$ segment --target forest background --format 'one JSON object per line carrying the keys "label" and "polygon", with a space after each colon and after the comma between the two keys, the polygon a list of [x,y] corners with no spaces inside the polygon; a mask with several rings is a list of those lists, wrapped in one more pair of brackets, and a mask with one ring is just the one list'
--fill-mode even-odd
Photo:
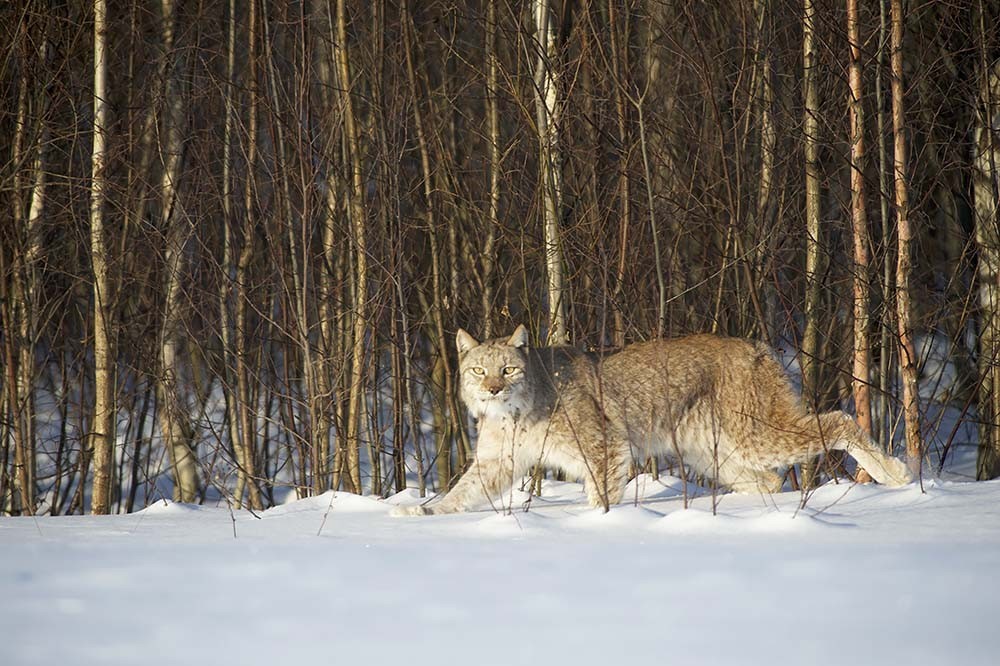
{"label": "forest background", "polygon": [[460,326],[483,338],[527,324],[538,344],[565,342],[610,351],[628,342],[704,331],[757,338],[796,355],[805,401],[816,410],[846,405],[884,448],[899,449],[929,474],[960,448],[977,448],[976,478],[1000,477],[998,146],[1000,123],[1000,9],[995,2],[871,0],[396,2],[242,0],[14,1],[0,6],[0,211],[0,504],[2,514],[130,512],[164,496],[189,503],[216,496],[254,509],[331,489],[386,495],[407,487],[444,490],[470,460],[472,432],[456,398],[453,335]]}

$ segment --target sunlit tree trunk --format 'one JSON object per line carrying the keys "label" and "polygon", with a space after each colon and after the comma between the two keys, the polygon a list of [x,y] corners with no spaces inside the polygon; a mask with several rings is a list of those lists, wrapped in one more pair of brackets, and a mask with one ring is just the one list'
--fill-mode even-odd
{"label": "sunlit tree trunk", "polygon": [[888,134],[884,100],[884,87],[882,81],[888,33],[888,0],[879,0],[879,26],[875,89],[877,116],[879,191],[880,242],[885,254],[881,276],[881,286],[883,297],[882,317],[880,323],[879,390],[877,407],[878,439],[881,448],[891,453],[893,448],[892,433],[892,409],[890,399],[890,387],[896,373],[893,361],[892,324],[893,317],[895,272],[893,262],[889,260],[892,237],[889,202],[892,195],[889,180],[889,159],[886,139]]}
{"label": "sunlit tree trunk", "polygon": [[483,322],[482,333],[484,339],[492,338],[493,276],[496,232],[499,226],[500,184],[500,132],[498,102],[498,59],[496,51],[497,27],[496,0],[488,0],[486,24],[486,97],[488,128],[489,182],[489,197],[486,236],[482,251],[482,277],[483,285],[481,301]]}
{"label": "sunlit tree trunk", "polygon": [[768,237],[773,217],[773,205],[777,135],[774,113],[773,48],[770,43],[772,18],[771,0],[755,0],[754,8],[756,28],[755,35],[755,85],[752,93],[759,131],[760,150],[759,163],[760,170],[754,219],[756,223],[756,237],[760,239],[754,255],[754,280],[756,284],[750,289],[758,289],[763,295],[763,320],[759,322],[761,336],[767,343],[773,343],[778,333],[779,324],[776,319],[778,297],[776,287],[765,271],[768,261],[767,250],[774,245],[763,241]]}
{"label": "sunlit tree trunk", "polygon": [[335,217],[341,210],[338,200],[338,184],[331,173],[327,178],[326,209],[322,217],[322,255],[323,262],[318,283],[319,293],[320,346],[318,352],[316,375],[319,402],[314,407],[314,445],[316,449],[317,467],[313,475],[317,479],[316,490],[322,492],[331,487],[330,462],[330,440],[333,423],[333,401],[335,389],[334,377],[336,370],[334,363],[336,344],[336,319],[334,274],[337,246],[335,227]]}
{"label": "sunlit tree trunk", "polygon": [[559,144],[561,109],[558,97],[557,60],[557,33],[548,0],[533,0],[533,10],[535,21],[535,47],[538,51],[534,78],[536,118],[540,148],[539,155],[547,284],[549,327],[547,342],[551,344],[565,344],[569,340],[566,319],[565,285],[559,225],[562,191],[561,158]]}
{"label": "sunlit tree trunk", "polygon": [[[246,444],[240,423],[239,397],[234,370],[235,362],[233,347],[232,320],[230,305],[232,299],[235,264],[233,257],[233,230],[235,223],[233,203],[233,168],[236,122],[236,10],[236,0],[229,0],[226,40],[226,77],[224,98],[225,112],[222,143],[222,274],[219,282],[219,340],[222,347],[222,390],[226,397],[226,422],[228,426],[229,441],[238,465],[244,459],[243,448]],[[242,507],[244,479],[235,495],[237,509]],[[242,471],[237,473],[242,477]]]}
{"label": "sunlit tree trunk", "polygon": [[[611,71],[614,88],[614,106],[618,137],[618,146],[620,165],[617,175],[618,187],[617,197],[618,201],[618,256],[615,269],[612,322],[613,326],[612,343],[619,347],[625,345],[625,328],[623,307],[625,300],[625,281],[629,264],[628,260],[632,212],[631,183],[628,161],[629,145],[626,99],[627,92],[623,89],[628,83],[623,79],[622,54],[619,47],[618,23],[615,2],[607,2],[607,16],[610,40],[610,59]],[[655,239],[657,229],[652,229]],[[657,275],[662,278],[662,270]]]}
{"label": "sunlit tree trunk", "polygon": [[347,421],[347,490],[358,494],[362,492],[359,455],[360,442],[359,432],[363,411],[362,406],[365,371],[365,339],[368,329],[367,303],[368,299],[368,251],[365,213],[361,147],[352,92],[353,85],[347,40],[347,21],[345,0],[337,0],[335,55],[340,81],[341,106],[344,114],[345,132],[351,172],[351,184],[348,200],[349,216],[355,248],[355,267],[356,283],[353,319],[353,340],[351,362],[350,400]]}
{"label": "sunlit tree trunk", "polygon": [[[869,329],[870,305],[870,250],[864,179],[865,158],[861,43],[858,12],[858,0],[847,0],[847,27],[850,55],[849,78],[849,103],[851,154],[851,203],[853,239],[854,342],[852,372],[852,387],[859,426],[871,437],[872,430],[869,383],[870,373],[870,352]],[[865,471],[859,469],[858,480],[869,481],[870,477]]]}
{"label": "sunlit tree trunk", "polygon": [[320,340],[317,381],[321,402],[315,415],[314,445],[319,447],[317,454],[321,469],[316,472],[323,490],[337,484],[332,475],[330,442],[335,412],[334,400],[337,389],[337,367],[334,359],[343,359],[337,337],[338,309],[336,304],[338,251],[337,225],[338,217],[343,216],[342,179],[338,171],[340,151],[335,148],[342,145],[340,99],[336,91],[339,86],[336,70],[333,47],[335,27],[328,7],[318,13],[325,18],[322,23],[325,34],[319,35],[315,43],[320,44],[316,66],[318,78],[324,89],[324,97],[331,110],[326,113],[330,120],[325,130],[327,136],[324,143],[329,151],[325,180],[325,204],[321,220],[321,254],[323,265],[319,273],[318,284]]}
{"label": "sunlit tree trunk", "polygon": [[107,0],[94,0],[93,109],[93,140],[91,158],[90,224],[90,251],[93,274],[94,380],[94,404],[89,447],[92,451],[93,477],[91,511],[95,514],[106,514],[110,512],[115,435],[115,386],[114,365],[115,357],[111,333],[112,319],[108,241],[104,227],[103,209],[107,195],[106,153],[108,114],[107,89]]}
{"label": "sunlit tree trunk", "polygon": [[246,87],[248,96],[247,109],[247,134],[245,156],[244,211],[242,245],[236,264],[234,285],[235,319],[234,323],[237,401],[241,427],[243,445],[236,451],[239,465],[236,496],[241,498],[246,488],[251,509],[261,508],[260,492],[255,481],[256,397],[260,393],[251,390],[249,372],[250,351],[248,333],[250,301],[247,288],[256,242],[256,211],[255,200],[257,193],[256,173],[258,140],[258,70],[257,43],[259,34],[257,0],[249,0],[248,14]]}
{"label": "sunlit tree trunk", "polygon": [[902,0],[892,0],[890,7],[891,23],[892,116],[894,144],[894,183],[897,235],[896,293],[897,317],[902,383],[902,399],[905,430],[907,463],[914,474],[919,473],[921,461],[921,438],[918,400],[917,363],[913,334],[910,282],[913,267],[912,246],[914,235],[909,212],[906,153],[906,126],[904,112],[904,98],[903,33],[904,21]]}
{"label": "sunlit tree trunk", "polygon": [[182,215],[178,214],[178,198],[183,156],[184,94],[179,80],[178,59],[174,49],[176,7],[173,0],[162,0],[161,31],[164,51],[163,76],[164,104],[161,129],[163,139],[160,145],[161,179],[160,186],[161,208],[161,227],[165,235],[164,261],[166,273],[164,280],[164,302],[159,345],[160,365],[157,381],[157,396],[160,430],[171,461],[174,479],[174,499],[183,502],[195,502],[199,487],[197,462],[193,449],[193,432],[180,384],[182,373],[180,354],[181,345],[182,283],[185,266],[185,247],[189,233]]}
{"label": "sunlit tree trunk", "polygon": [[[819,99],[817,81],[817,66],[815,34],[816,28],[816,10],[813,0],[803,0],[803,77],[804,115],[803,119],[805,178],[805,300],[804,313],[805,325],[802,342],[801,362],[803,394],[813,408],[818,408],[820,365],[819,323],[821,240],[821,228],[820,224],[821,206],[819,153]],[[802,465],[802,485],[807,488],[813,484],[814,466],[810,463]]]}
{"label": "sunlit tree trunk", "polygon": [[1000,61],[987,65],[984,54],[981,64],[980,103],[980,114],[974,137],[973,193],[978,255],[979,307],[979,366],[980,384],[978,401],[979,417],[979,448],[977,464],[977,479],[986,480],[1000,477],[1000,364],[1000,254],[1000,217],[998,213],[998,198],[1000,194],[1000,145],[996,142],[1000,128]]}

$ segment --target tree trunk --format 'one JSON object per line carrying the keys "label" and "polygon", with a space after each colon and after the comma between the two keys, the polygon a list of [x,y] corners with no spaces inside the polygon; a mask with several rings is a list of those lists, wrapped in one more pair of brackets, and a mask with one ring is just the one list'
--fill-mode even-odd
{"label": "tree trunk", "polygon": [[540,150],[539,157],[543,210],[544,243],[547,275],[548,327],[547,344],[567,344],[569,339],[566,321],[565,286],[559,224],[562,190],[561,160],[559,142],[561,110],[558,96],[556,27],[547,0],[533,0],[537,61],[534,80],[536,116]]}
{"label": "tree trunk", "polygon": [[[607,7],[607,16],[610,41],[610,56],[611,72],[614,89],[614,99],[615,117],[618,133],[618,150],[620,167],[617,174],[618,186],[618,259],[615,270],[614,295],[611,300],[613,311],[613,332],[612,341],[615,346],[622,347],[625,343],[625,328],[623,306],[625,299],[625,281],[627,272],[631,221],[631,185],[628,165],[629,145],[625,98],[626,94],[621,62],[623,56],[619,48],[618,25],[614,2],[608,2]],[[658,278],[662,277],[658,248],[654,251],[657,260]],[[652,230],[654,242],[659,243],[655,225]],[[641,119],[641,106],[639,106],[639,114]],[[657,337],[663,333],[659,329]]]}
{"label": "tree trunk", "polygon": [[[321,488],[325,490],[335,485],[331,468],[330,439],[334,423],[337,367],[333,359],[343,360],[337,338],[338,329],[336,267],[338,263],[337,218],[343,214],[342,181],[337,171],[336,147],[342,144],[340,113],[330,113],[331,121],[326,130],[328,134],[325,144],[330,152],[326,167],[325,188],[325,205],[321,220],[322,267],[319,273],[318,285],[320,337],[317,384],[321,400],[315,417],[314,446],[320,447],[316,455],[322,468],[315,473],[322,481]],[[325,91],[324,99],[331,109],[339,109],[340,100],[335,92],[339,87],[336,69],[332,65],[335,54],[332,47],[335,28],[328,12],[324,12],[325,18],[324,26],[329,42],[325,42],[321,36],[317,41],[318,45],[329,43],[330,49],[318,48],[317,75]]]}
{"label": "tree trunk", "polygon": [[755,53],[760,72],[755,77],[756,86],[753,92],[753,104],[756,109],[760,145],[759,166],[760,171],[755,212],[756,236],[760,239],[753,258],[754,288],[763,294],[763,320],[759,322],[760,334],[764,341],[773,344],[777,338],[780,326],[776,318],[778,307],[777,289],[767,273],[768,256],[766,251],[774,245],[763,240],[769,237],[774,206],[773,199],[777,137],[774,114],[773,58],[769,39],[772,34],[772,17],[770,0],[756,0],[754,5],[756,26],[756,44]]}
{"label": "tree trunk", "polygon": [[973,198],[978,256],[979,306],[979,371],[980,379],[978,405],[979,419],[979,446],[976,476],[979,481],[1000,477],[1000,368],[997,363],[1000,356],[1000,245],[1000,219],[997,202],[1000,190],[1000,173],[997,169],[1000,161],[1000,146],[997,142],[997,133],[1000,129],[1000,61],[987,65],[984,54],[981,64],[980,115],[974,138]]}
{"label": "tree trunk", "polygon": [[[232,234],[234,219],[232,200],[233,194],[232,176],[236,96],[235,88],[236,32],[236,0],[228,0],[226,85],[223,102],[225,108],[224,123],[222,172],[223,241],[221,267],[221,278],[219,284],[219,328],[223,369],[222,387],[226,400],[226,419],[228,424],[230,443],[236,453],[242,445],[234,379],[232,371],[232,343],[230,305],[234,265]],[[242,497],[238,495],[236,499],[237,509],[241,505]],[[235,456],[238,460],[241,456],[237,452]]]}
{"label": "tree trunk", "polygon": [[486,95],[488,128],[489,182],[489,198],[486,236],[482,251],[482,281],[483,285],[481,301],[483,323],[481,332],[484,339],[492,338],[493,277],[496,231],[499,227],[500,181],[500,134],[498,100],[498,60],[496,52],[496,41],[497,23],[496,8],[497,0],[488,0],[486,24]]}
{"label": "tree trunk", "polygon": [[913,263],[911,246],[914,236],[909,214],[906,153],[906,127],[904,114],[903,57],[903,30],[904,22],[902,0],[892,0],[890,8],[891,20],[892,113],[894,146],[894,183],[897,231],[896,295],[900,363],[902,378],[902,396],[905,430],[907,462],[914,475],[919,474],[922,454],[918,398],[917,369],[918,361],[914,347],[910,285]]}
{"label": "tree trunk", "polygon": [[875,89],[876,96],[879,176],[880,243],[885,254],[881,277],[881,287],[883,298],[882,319],[880,323],[879,391],[877,414],[878,440],[881,448],[891,454],[893,447],[893,427],[892,406],[890,400],[890,388],[896,373],[896,366],[893,361],[892,326],[895,285],[894,263],[888,259],[891,253],[892,235],[889,206],[890,192],[886,125],[884,95],[882,80],[887,32],[887,0],[879,0],[880,21]]}
{"label": "tree trunk", "polygon": [[107,158],[106,148],[108,115],[107,90],[107,0],[94,0],[93,112],[94,122],[91,162],[92,173],[90,199],[90,250],[93,274],[94,328],[94,407],[89,439],[92,452],[93,478],[91,511],[95,514],[109,514],[115,439],[115,383],[114,368],[115,356],[111,333],[112,319],[108,243],[104,229],[103,208],[108,187],[105,169]]}
{"label": "tree trunk", "polygon": [[365,339],[368,329],[367,309],[368,291],[368,247],[367,243],[361,149],[352,94],[352,82],[347,39],[347,22],[345,0],[337,0],[335,55],[340,81],[341,103],[344,115],[346,141],[352,177],[349,198],[349,216],[355,244],[355,266],[356,284],[353,319],[350,392],[347,429],[347,491],[362,494],[360,474],[359,450],[360,446],[359,431],[363,411],[362,406],[365,371]]}
{"label": "tree trunk", "polygon": [[[851,157],[851,201],[853,241],[854,342],[852,372],[852,387],[859,426],[871,437],[872,431],[869,383],[870,371],[869,315],[870,309],[870,251],[864,180],[864,167],[865,157],[861,49],[861,43],[858,13],[858,0],[847,0],[847,27],[850,55],[849,78],[849,102]],[[858,481],[870,481],[871,477],[864,470],[859,468]]]}
{"label": "tree trunk", "polygon": [[165,269],[164,300],[159,346],[160,368],[157,380],[157,398],[161,435],[170,457],[174,479],[174,500],[188,503],[196,501],[199,487],[196,457],[192,449],[193,431],[180,385],[182,371],[180,355],[181,343],[181,323],[182,281],[185,268],[185,247],[188,235],[182,216],[177,213],[179,185],[182,170],[183,140],[184,96],[178,72],[180,62],[174,49],[176,6],[173,0],[162,0],[161,30],[164,62],[161,69],[164,98],[160,150],[161,172],[161,227],[164,231],[166,243],[164,258]]}
{"label": "tree trunk", "polygon": [[[44,152],[49,137],[45,118],[46,96],[44,86],[37,95],[30,92],[28,68],[23,66],[18,89],[18,110],[13,143],[13,233],[15,237],[13,259],[10,275],[9,309],[5,309],[8,331],[16,330],[18,335],[6,337],[6,342],[17,350],[9,349],[8,373],[13,379],[4,378],[10,404],[11,427],[14,443],[14,473],[12,479],[17,490],[18,508],[22,514],[34,514],[36,502],[35,404],[34,400],[35,360],[38,314],[38,265],[42,258],[41,216],[44,206],[46,180],[45,175]],[[22,192],[23,186],[22,165],[29,161],[22,148],[29,129],[29,96],[35,96],[34,113],[38,125],[31,150],[34,155],[30,172],[33,176],[27,218],[24,214]],[[46,59],[47,43],[43,40],[37,53],[40,62]],[[25,22],[21,39],[27,41],[27,26]]]}
{"label": "tree trunk", "polygon": [[[819,103],[816,76],[817,61],[815,51],[816,9],[813,0],[803,0],[803,61],[804,129],[806,258],[805,263],[806,290],[804,311],[805,325],[802,342],[801,362],[803,393],[805,400],[814,410],[818,409],[820,369],[819,323],[821,243],[821,228],[820,224],[821,206],[819,154]],[[810,463],[803,463],[801,483],[803,488],[812,487],[815,467]]]}
{"label": "tree trunk", "polygon": [[244,213],[242,245],[235,269],[235,320],[234,324],[237,397],[243,444],[236,453],[238,457],[237,497],[242,497],[244,488],[248,490],[248,499],[252,509],[262,508],[260,494],[255,478],[256,408],[258,392],[251,390],[249,372],[250,352],[248,342],[249,309],[250,305],[247,289],[251,263],[254,256],[256,236],[255,198],[257,194],[256,175],[258,132],[258,88],[257,57],[258,23],[257,0],[249,0],[247,44],[247,66],[246,85],[248,98],[247,121],[246,178],[244,190]]}

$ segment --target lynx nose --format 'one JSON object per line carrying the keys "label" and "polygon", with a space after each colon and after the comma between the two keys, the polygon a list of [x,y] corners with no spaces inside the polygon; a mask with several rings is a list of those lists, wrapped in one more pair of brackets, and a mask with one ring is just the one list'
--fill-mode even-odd
{"label": "lynx nose", "polygon": [[483,384],[484,388],[490,392],[494,396],[500,393],[504,388],[504,383],[496,378],[488,378]]}

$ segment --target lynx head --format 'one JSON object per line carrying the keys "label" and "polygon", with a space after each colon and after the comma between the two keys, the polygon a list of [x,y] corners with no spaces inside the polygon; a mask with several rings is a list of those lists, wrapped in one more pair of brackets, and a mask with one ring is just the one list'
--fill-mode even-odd
{"label": "lynx head", "polygon": [[462,399],[476,418],[487,416],[514,416],[523,411],[531,402],[533,391],[527,377],[528,355],[528,332],[521,324],[509,338],[500,338],[480,343],[464,330],[459,329],[456,339],[459,356],[460,382]]}

